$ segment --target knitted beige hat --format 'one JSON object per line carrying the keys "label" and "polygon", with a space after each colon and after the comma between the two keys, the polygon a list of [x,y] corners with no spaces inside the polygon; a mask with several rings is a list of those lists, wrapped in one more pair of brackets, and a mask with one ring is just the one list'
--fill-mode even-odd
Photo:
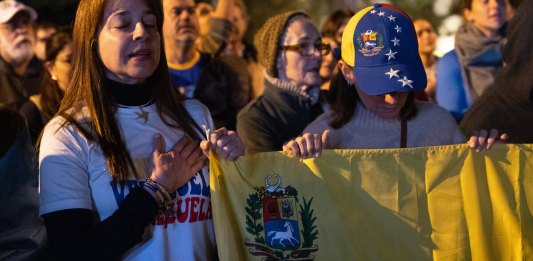
{"label": "knitted beige hat", "polygon": [[258,53],[258,60],[265,68],[267,73],[272,76],[278,78],[277,65],[277,60],[281,45],[281,38],[286,29],[288,21],[295,16],[303,16],[309,18],[309,17],[306,13],[299,11],[291,11],[271,17],[263,24],[254,37],[254,44]]}

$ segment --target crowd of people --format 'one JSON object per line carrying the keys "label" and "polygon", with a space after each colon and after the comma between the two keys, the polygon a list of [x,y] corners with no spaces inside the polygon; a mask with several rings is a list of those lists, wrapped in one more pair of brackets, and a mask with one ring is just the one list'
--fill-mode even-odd
{"label": "crowd of people", "polygon": [[253,44],[244,38],[250,18],[243,0],[218,0],[216,6],[204,1],[197,3],[193,0],[81,0],[72,26],[60,26],[39,20],[35,9],[15,0],[0,0],[0,121],[0,259],[15,260],[117,260],[215,260],[217,255],[210,203],[208,157],[212,153],[224,159],[233,161],[244,155],[281,150],[301,158],[320,157],[322,149],[363,149],[419,147],[467,143],[478,152],[500,142],[533,143],[533,132],[528,128],[533,121],[533,82],[529,70],[533,54],[533,37],[523,29],[533,27],[533,20],[528,12],[533,9],[533,0],[510,6],[506,0],[461,0],[465,21],[456,36],[454,49],[440,58],[434,54],[437,34],[427,18],[412,19],[405,11],[388,4],[375,4],[359,10],[338,10],[328,16],[320,31],[306,12],[290,11],[270,17],[254,35]]}

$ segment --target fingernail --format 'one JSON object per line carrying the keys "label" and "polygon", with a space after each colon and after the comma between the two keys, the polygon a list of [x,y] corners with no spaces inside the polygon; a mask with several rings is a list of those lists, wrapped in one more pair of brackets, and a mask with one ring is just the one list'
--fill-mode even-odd
{"label": "fingernail", "polygon": [[477,152],[481,152],[481,146],[477,146],[476,149]]}
{"label": "fingernail", "polygon": [[317,158],[320,157],[320,153],[318,152],[316,153],[315,154],[316,159]]}

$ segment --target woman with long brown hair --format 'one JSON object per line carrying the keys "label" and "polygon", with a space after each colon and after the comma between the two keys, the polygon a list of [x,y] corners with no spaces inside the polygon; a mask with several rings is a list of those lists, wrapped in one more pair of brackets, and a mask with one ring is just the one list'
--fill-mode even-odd
{"label": "woman with long brown hair", "polygon": [[[244,149],[235,132],[222,129],[211,132],[214,124],[206,107],[193,100],[182,100],[171,86],[168,73],[161,34],[163,19],[161,1],[135,0],[81,0],[77,11],[73,35],[74,50],[70,81],[58,114],[45,128],[40,147],[40,213],[45,221],[54,259],[112,260],[121,258],[139,260],[209,260],[215,258],[216,252],[209,193],[209,176],[205,155],[211,148],[222,158],[233,160],[243,154]],[[208,131],[204,138],[202,127]]]}

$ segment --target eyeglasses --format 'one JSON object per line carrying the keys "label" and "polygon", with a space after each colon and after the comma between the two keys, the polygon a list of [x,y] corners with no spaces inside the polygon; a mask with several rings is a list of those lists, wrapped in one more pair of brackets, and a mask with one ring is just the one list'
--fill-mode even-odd
{"label": "eyeglasses", "polygon": [[303,56],[309,56],[313,54],[314,54],[315,50],[318,50],[322,56],[328,55],[329,54],[331,50],[331,46],[329,44],[319,43],[315,44],[305,43],[301,43],[303,44],[289,45],[283,46],[280,48],[284,51],[293,51],[298,53]]}

